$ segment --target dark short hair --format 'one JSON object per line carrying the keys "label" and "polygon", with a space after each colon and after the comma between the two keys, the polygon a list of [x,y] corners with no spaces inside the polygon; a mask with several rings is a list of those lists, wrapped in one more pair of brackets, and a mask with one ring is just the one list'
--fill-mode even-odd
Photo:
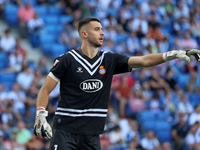
{"label": "dark short hair", "polygon": [[87,24],[91,22],[92,21],[96,21],[100,23],[102,22],[97,18],[95,17],[88,17],[81,19],[78,24],[78,31],[79,33],[82,26]]}

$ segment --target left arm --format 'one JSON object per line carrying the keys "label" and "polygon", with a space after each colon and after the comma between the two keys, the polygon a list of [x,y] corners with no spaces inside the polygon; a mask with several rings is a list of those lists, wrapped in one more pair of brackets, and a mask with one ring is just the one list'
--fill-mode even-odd
{"label": "left arm", "polygon": [[131,57],[129,58],[128,63],[129,68],[134,68],[145,67],[149,67],[157,65],[166,62],[163,59],[162,55],[164,54],[162,53],[158,53],[156,54],[152,54],[141,56]]}
{"label": "left arm", "polygon": [[165,53],[150,54],[142,56],[130,57],[128,61],[128,67],[131,68],[148,67],[154,66],[165,62],[171,60],[175,59],[177,58],[182,60],[188,63],[189,61],[190,63],[190,56],[192,55],[197,59],[195,60],[200,61],[200,50],[194,49],[188,49],[186,50],[175,50],[169,51]]}

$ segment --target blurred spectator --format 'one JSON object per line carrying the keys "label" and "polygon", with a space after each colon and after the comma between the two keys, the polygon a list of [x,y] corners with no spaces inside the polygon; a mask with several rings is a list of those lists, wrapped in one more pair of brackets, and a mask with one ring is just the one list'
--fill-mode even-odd
{"label": "blurred spectator", "polygon": [[21,36],[23,39],[26,35],[26,29],[28,21],[32,19],[35,13],[35,11],[31,4],[32,3],[28,1],[26,2],[25,3],[25,4],[21,6],[20,7],[18,10],[18,11],[19,27]]}
{"label": "blurred spectator", "polygon": [[71,0],[67,0],[69,1],[64,1],[66,8],[65,6],[64,14],[69,15],[74,14],[72,13],[80,8],[80,7],[77,1]]}
{"label": "blurred spectator", "polygon": [[184,36],[186,32],[190,29],[190,26],[189,21],[182,16],[181,17],[174,21],[173,24],[173,31],[175,36],[179,36],[179,38],[183,38],[181,37]]}
{"label": "blurred spectator", "polygon": [[18,74],[16,79],[17,83],[19,83],[21,86],[22,90],[27,91],[30,87],[34,77],[33,70],[29,67],[28,67],[22,72],[21,72]]}
{"label": "blurred spectator", "polygon": [[195,17],[196,16],[193,16],[190,21],[191,27],[191,34],[196,40],[198,44],[200,41],[200,26],[199,21],[198,23]]}
{"label": "blurred spectator", "polygon": [[114,109],[112,105],[110,104],[108,107],[108,109],[106,121],[106,128],[109,128],[107,130],[114,128],[118,123],[119,119],[117,114]]}
{"label": "blurred spectator", "polygon": [[139,140],[140,142],[140,132],[138,130],[139,126],[138,128],[138,124],[137,121],[132,121],[131,124],[131,129],[127,135],[127,137],[126,141],[129,142],[130,142],[135,139],[136,135]]}
{"label": "blurred spectator", "polygon": [[105,39],[112,40],[114,43],[116,40],[117,36],[117,32],[116,32],[114,27],[110,26],[107,26],[105,31],[104,29],[105,36],[104,34],[104,37]]}
{"label": "blurred spectator", "polygon": [[119,105],[120,105],[119,107],[120,117],[123,118],[125,117],[125,108],[128,101],[129,100],[132,87],[133,83],[134,85],[134,80],[129,74],[125,74],[123,77],[122,75],[121,82],[117,88],[116,87],[116,91],[115,95],[118,101],[119,101]]}
{"label": "blurred spectator", "polygon": [[155,91],[152,97],[153,98],[148,101],[148,105],[150,110],[156,111],[160,110],[164,108],[164,104],[163,103],[160,99],[159,95],[159,91]]}
{"label": "blurred spectator", "polygon": [[24,104],[26,96],[24,92],[21,90],[20,89],[20,84],[18,83],[14,83],[12,87],[12,92],[11,90],[8,94],[8,99],[14,103],[13,105],[13,109],[16,114],[19,120],[20,118],[21,120],[21,115],[19,115],[24,113],[25,104]]}
{"label": "blurred spectator", "polygon": [[39,150],[44,148],[44,145],[42,141],[40,140],[42,139],[40,139],[36,136],[33,134],[32,133],[32,137],[27,143],[26,141],[25,145],[27,149],[28,150]]}
{"label": "blurred spectator", "polygon": [[173,77],[174,73],[172,69],[170,68],[169,67],[166,71],[166,79],[165,80],[168,85],[170,88],[170,90],[175,91],[179,88],[178,87],[177,83],[174,79]]}
{"label": "blurred spectator", "polygon": [[172,94],[170,92],[166,92],[165,94],[164,103],[163,101],[164,105],[165,111],[170,112],[170,114],[173,116],[171,117],[175,117],[176,109],[175,103],[174,103],[173,99],[172,99],[170,94]]}
{"label": "blurred spectator", "polygon": [[62,30],[62,31],[59,37],[58,42],[62,44],[66,44],[64,45],[70,44],[70,37],[67,31],[66,30]]}
{"label": "blurred spectator", "polygon": [[133,55],[135,53],[139,51],[140,51],[140,43],[138,37],[137,37],[135,32],[133,31],[130,33],[130,37],[128,37],[127,42],[127,47],[129,51],[129,53]]}
{"label": "blurred spectator", "polygon": [[181,17],[188,18],[189,16],[189,9],[187,5],[181,2],[177,5],[179,6],[175,8],[174,12],[173,16],[174,14],[175,19],[179,19]]}
{"label": "blurred spectator", "polygon": [[9,57],[9,67],[1,71],[8,72],[15,72],[17,73],[21,71],[22,63],[23,59],[23,55],[20,54],[20,50],[19,49],[15,49],[14,53],[10,54]]}
{"label": "blurred spectator", "polygon": [[185,119],[187,122],[190,115],[193,111],[193,107],[192,106],[187,99],[185,95],[181,95],[180,100],[181,100],[178,105],[178,111],[179,113],[183,113],[185,115]]}
{"label": "blurred spectator", "polygon": [[136,83],[132,89],[132,92],[130,98],[129,103],[131,110],[133,116],[136,117],[138,113],[144,110],[145,108],[145,102],[143,98],[141,86],[137,83],[137,85]]}
{"label": "blurred spectator", "polygon": [[119,125],[122,132],[123,138],[126,139],[129,132],[132,130],[131,123],[134,121],[133,118],[128,116],[129,117],[123,118],[125,119],[120,119],[118,123],[118,125]]}
{"label": "blurred spectator", "polygon": [[187,32],[184,34],[184,38],[179,40],[178,41],[178,46],[183,49],[190,48],[198,48],[198,44],[197,44],[196,40],[192,39],[190,33],[191,32]]}
{"label": "blurred spectator", "polygon": [[41,71],[42,75],[47,75],[50,69],[48,68],[47,63],[47,59],[45,55],[41,57],[38,64],[37,69]]}
{"label": "blurred spectator", "polygon": [[168,84],[166,84],[165,80],[161,77],[160,76],[158,73],[158,70],[154,67],[151,68],[151,73],[152,73],[150,77],[149,78],[150,87],[152,91],[163,90],[168,90],[169,88]]}
{"label": "blurred spectator", "polygon": [[172,147],[170,142],[164,142],[162,145],[162,149],[160,150],[172,150]]}
{"label": "blurred spectator", "polygon": [[3,133],[0,129],[0,150],[4,150],[5,147],[4,146]]}
{"label": "blurred spectator", "polygon": [[101,136],[100,134],[100,139],[101,149],[104,150],[105,150],[111,146],[111,144],[110,139],[107,132],[104,132]]}
{"label": "blurred spectator", "polygon": [[163,3],[165,4],[163,5],[168,16],[172,16],[174,11],[175,7],[172,3],[171,0],[165,0],[167,1]]}
{"label": "blurred spectator", "polygon": [[195,93],[199,93],[200,91],[200,77],[198,76],[198,72],[197,68],[198,69],[196,65],[195,67],[190,69],[189,71],[190,75],[190,77],[188,81],[186,81],[186,85],[187,89],[190,94]]}
{"label": "blurred spectator", "polygon": [[128,143],[128,147],[124,150],[145,150],[144,147],[143,149],[140,143],[140,140],[138,135],[136,135],[133,140]]}
{"label": "blurred spectator", "polygon": [[160,144],[158,140],[155,136],[153,131],[149,130],[149,132],[148,130],[145,137],[141,139],[141,144],[142,148],[146,149],[147,150],[160,150]]}
{"label": "blurred spectator", "polygon": [[25,124],[25,127],[28,129],[32,129],[35,122],[35,115],[32,111],[31,113],[29,106],[26,106],[25,108],[25,112],[23,116],[23,120]]}
{"label": "blurred spectator", "polygon": [[148,45],[152,46],[152,47],[156,45],[155,40],[152,38],[151,37],[149,33],[145,35],[145,37],[141,39],[141,46],[144,48],[148,46]]}
{"label": "blurred spectator", "polygon": [[13,148],[15,149],[26,150],[26,148],[25,143],[29,141],[30,139],[31,141],[31,134],[29,130],[25,128],[25,123],[23,121],[19,121],[17,124],[17,128],[14,128],[13,130],[13,134],[11,138],[13,139],[12,142]]}
{"label": "blurred spectator", "polygon": [[189,119],[188,123],[189,121],[189,125],[193,125],[197,120],[200,124],[200,106],[198,105],[196,105],[193,112],[191,114],[189,118]]}
{"label": "blurred spectator", "polygon": [[172,139],[174,143],[174,149],[177,150],[183,150],[184,142],[185,141],[184,138],[186,137],[187,133],[189,130],[189,126],[185,120],[184,118],[184,114],[182,113],[179,114],[178,123],[172,126],[171,135],[172,135]]}
{"label": "blurred spectator", "polygon": [[196,137],[197,135],[196,134],[199,127],[199,122],[195,122],[191,127],[190,130],[185,139],[185,143],[187,147],[185,148],[190,149],[195,149],[193,150],[199,149],[198,146],[199,148],[199,144],[198,144],[200,141],[197,141]]}
{"label": "blurred spectator", "polygon": [[105,19],[103,19],[102,23],[104,27],[104,28],[108,26],[112,26],[113,27],[117,26],[117,21],[114,15],[109,14]]}
{"label": "blurred spectator", "polygon": [[147,20],[146,20],[144,15],[141,14],[139,18],[137,18],[133,19],[133,20],[130,25],[131,30],[135,32],[139,31],[140,30],[142,34],[147,34],[148,32],[148,24]]}
{"label": "blurred spectator", "polygon": [[16,45],[15,50],[18,50],[20,54],[24,57],[25,57],[27,52],[26,51],[21,45],[21,38],[17,38],[16,41]]}
{"label": "blurred spectator", "polygon": [[2,51],[9,54],[13,52],[16,45],[16,43],[15,39],[11,34],[11,33],[10,29],[6,29],[8,30],[5,30],[5,35],[1,38],[0,42],[0,46],[1,50]]}
{"label": "blurred spectator", "polygon": [[121,127],[117,125],[109,134],[109,138],[113,146],[114,145],[121,144],[125,142],[125,139],[123,138],[123,134],[120,128]]}
{"label": "blurred spectator", "polygon": [[8,127],[8,129],[16,126],[16,122],[18,121],[17,114],[16,116],[14,110],[13,112],[13,107],[11,103],[9,103],[4,110],[1,115],[1,121],[3,125],[4,123],[7,129]]}
{"label": "blurred spectator", "polygon": [[28,30],[31,34],[32,32],[37,33],[40,31],[41,31],[42,27],[44,26],[44,22],[42,18],[40,18],[38,13],[35,12],[33,16],[34,17],[27,21],[29,22],[27,24]]}

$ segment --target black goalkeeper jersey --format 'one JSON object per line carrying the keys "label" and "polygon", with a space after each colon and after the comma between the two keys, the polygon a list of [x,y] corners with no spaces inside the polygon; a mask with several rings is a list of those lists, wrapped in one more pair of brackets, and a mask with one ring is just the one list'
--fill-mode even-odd
{"label": "black goalkeeper jersey", "polygon": [[102,50],[99,50],[96,56],[91,59],[85,55],[83,53],[79,47],[77,49],[69,51],[54,60],[54,65],[50,71],[57,80],[60,80],[60,97],[54,119],[53,128],[59,130],[63,130],[67,132],[78,134],[87,135],[97,135],[103,133],[104,126],[108,108],[108,103],[110,90],[113,74],[123,73],[125,72],[132,71],[128,67],[128,61],[129,57],[118,54],[119,53],[106,52]]}

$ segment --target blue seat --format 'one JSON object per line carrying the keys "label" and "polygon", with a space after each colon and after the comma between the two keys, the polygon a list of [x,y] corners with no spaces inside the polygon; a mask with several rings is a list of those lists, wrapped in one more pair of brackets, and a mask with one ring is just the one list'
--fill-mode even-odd
{"label": "blue seat", "polygon": [[171,126],[168,122],[164,121],[157,121],[155,125],[155,127],[156,131],[155,129],[156,133],[159,133],[161,131],[166,131],[170,132],[171,130]]}
{"label": "blue seat", "polygon": [[58,7],[57,7],[51,6],[53,7],[49,7],[48,10],[47,10],[50,15],[60,15],[61,13],[61,9]]}
{"label": "blue seat", "polygon": [[13,85],[15,82],[5,81],[2,82],[2,83],[4,87],[8,88],[8,90],[11,90]]}
{"label": "blue seat", "polygon": [[53,25],[58,24],[58,20],[59,21],[57,16],[46,16],[45,20],[46,24],[51,25]]}
{"label": "blue seat", "polygon": [[55,58],[66,52],[66,49],[64,45],[60,44],[55,44],[53,45],[52,46],[51,51],[54,58]]}
{"label": "blue seat", "polygon": [[73,16],[69,15],[64,15],[60,17],[60,22],[61,24],[68,23],[72,22],[73,20]]}
{"label": "blue seat", "polygon": [[151,111],[147,110],[149,111],[144,111],[140,113],[139,118],[138,118],[141,123],[145,122],[146,121],[155,121],[155,113]]}
{"label": "blue seat", "polygon": [[37,13],[42,16],[45,15],[47,15],[47,8],[44,6],[35,6],[34,8]]}
{"label": "blue seat", "polygon": [[7,67],[8,65],[8,57],[5,53],[1,52],[0,53],[0,58],[1,62],[0,65],[0,69],[3,69]]}
{"label": "blue seat", "polygon": [[46,25],[43,30],[44,30],[46,34],[55,34],[53,35],[58,34],[57,32],[58,32],[57,26],[53,25]]}
{"label": "blue seat", "polygon": [[181,76],[179,76],[178,81],[178,85],[181,86],[179,87],[184,89],[186,85],[186,81],[188,81],[190,77],[190,75],[188,74],[181,74]]}
{"label": "blue seat", "polygon": [[5,5],[4,12],[4,14],[7,18],[8,15],[13,15],[17,16],[18,8],[16,5]]}
{"label": "blue seat", "polygon": [[158,113],[157,112],[156,118],[157,120],[162,121],[166,121],[170,115],[169,112],[161,111]]}
{"label": "blue seat", "polygon": [[50,44],[54,43],[57,37],[58,36],[56,36],[52,34],[41,34],[40,37],[40,43],[41,45],[46,44]]}
{"label": "blue seat", "polygon": [[143,122],[144,131],[146,132],[150,130],[154,131],[155,133],[155,125],[156,125],[155,121],[147,121]]}
{"label": "blue seat", "polygon": [[52,45],[47,43],[48,44],[44,43],[42,46],[43,53],[49,55],[47,54],[51,54],[51,49]]}
{"label": "blue seat", "polygon": [[8,82],[6,81],[11,82],[15,82],[16,80],[16,74],[14,73],[2,73],[4,74],[0,74],[1,82]]}
{"label": "blue seat", "polygon": [[157,133],[158,138],[161,144],[162,143],[167,142],[171,142],[171,132],[169,131],[161,131]]}

